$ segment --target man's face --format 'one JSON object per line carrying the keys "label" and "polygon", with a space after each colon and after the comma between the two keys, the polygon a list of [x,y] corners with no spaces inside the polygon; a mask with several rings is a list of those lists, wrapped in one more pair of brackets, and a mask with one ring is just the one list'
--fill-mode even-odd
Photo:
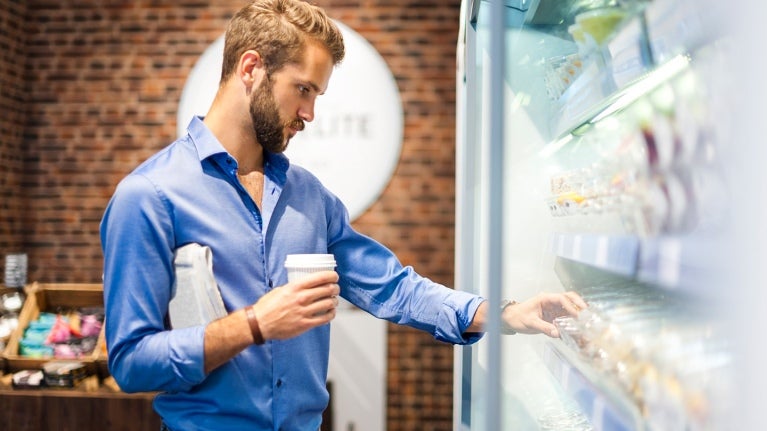
{"label": "man's face", "polygon": [[303,130],[304,126],[303,121],[297,117],[287,124],[282,119],[280,115],[277,103],[274,98],[273,89],[274,85],[272,80],[267,75],[256,91],[252,94],[250,105],[250,113],[257,141],[260,143],[263,149],[271,153],[282,153],[287,147],[287,143],[291,136],[286,136],[286,129],[291,126],[297,130]]}
{"label": "man's face", "polygon": [[309,42],[305,48],[302,64],[289,64],[270,75],[265,75],[259,86],[252,94],[250,104],[250,113],[257,140],[265,150],[274,153],[284,152],[291,138],[304,129],[305,122],[313,120],[316,97],[324,92],[327,87],[333,66],[329,52],[323,46]]}

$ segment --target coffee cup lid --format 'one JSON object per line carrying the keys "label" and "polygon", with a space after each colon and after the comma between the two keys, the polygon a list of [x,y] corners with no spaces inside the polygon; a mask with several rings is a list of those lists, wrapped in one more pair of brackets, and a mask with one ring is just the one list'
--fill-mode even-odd
{"label": "coffee cup lid", "polygon": [[285,263],[285,267],[335,267],[336,265],[334,255],[330,254],[292,254],[287,256]]}

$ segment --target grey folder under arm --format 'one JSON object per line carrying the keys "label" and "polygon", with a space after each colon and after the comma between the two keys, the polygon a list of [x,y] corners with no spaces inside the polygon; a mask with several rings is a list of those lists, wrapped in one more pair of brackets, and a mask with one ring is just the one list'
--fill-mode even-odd
{"label": "grey folder under arm", "polygon": [[191,243],[177,249],[174,256],[175,282],[172,288],[171,300],[169,306],[169,317],[172,328],[176,329],[206,324],[211,321],[228,315],[223,302],[212,271],[212,252],[209,247],[195,243]]}

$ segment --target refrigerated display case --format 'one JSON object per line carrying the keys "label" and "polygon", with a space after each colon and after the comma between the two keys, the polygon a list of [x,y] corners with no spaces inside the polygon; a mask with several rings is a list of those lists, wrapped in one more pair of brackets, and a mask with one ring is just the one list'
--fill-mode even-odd
{"label": "refrigerated display case", "polygon": [[[462,23],[458,46],[457,98],[458,102],[456,287],[483,295],[491,302],[491,331],[476,346],[455,348],[455,430],[731,430],[736,406],[736,348],[732,333],[732,287],[738,271],[733,240],[733,189],[737,187],[732,154],[734,87],[729,61],[735,44],[722,2],[691,0],[475,0],[462,2]],[[543,291],[576,290],[590,305],[577,316],[556,319],[561,337],[496,335],[500,298],[522,300]]]}

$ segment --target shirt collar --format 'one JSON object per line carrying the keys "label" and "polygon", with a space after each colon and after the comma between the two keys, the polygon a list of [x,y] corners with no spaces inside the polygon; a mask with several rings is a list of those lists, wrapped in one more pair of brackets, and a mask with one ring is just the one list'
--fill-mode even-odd
{"label": "shirt collar", "polygon": [[203,121],[204,117],[200,116],[193,117],[188,126],[188,132],[197,150],[198,156],[201,161],[217,154],[228,154],[227,152]]}
{"label": "shirt collar", "polygon": [[[202,116],[194,116],[188,126],[188,132],[197,150],[198,156],[201,162],[206,159],[218,155],[230,156],[226,150],[205,124]],[[283,154],[278,154],[265,152],[264,165],[265,174],[273,179],[276,183],[281,185],[285,183],[286,175],[289,165],[289,159]]]}

